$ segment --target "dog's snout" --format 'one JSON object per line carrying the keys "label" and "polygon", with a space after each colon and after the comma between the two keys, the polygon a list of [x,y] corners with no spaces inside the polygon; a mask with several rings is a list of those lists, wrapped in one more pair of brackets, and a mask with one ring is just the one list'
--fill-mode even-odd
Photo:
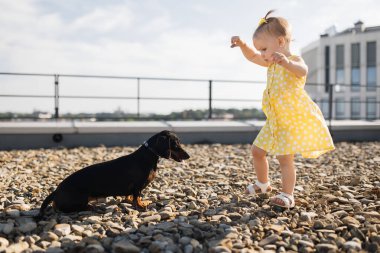
{"label": "dog's snout", "polygon": [[170,152],[170,157],[174,160],[178,162],[180,162],[184,160],[186,160],[190,158],[190,155],[183,149],[179,143],[175,145],[174,144]]}
{"label": "dog's snout", "polygon": [[190,156],[187,152],[183,150],[183,160],[189,159],[190,157]]}
{"label": "dog's snout", "polygon": [[186,160],[190,158],[190,156],[184,149],[180,148],[177,152],[175,152],[176,154],[175,155],[177,159],[175,160],[180,161]]}

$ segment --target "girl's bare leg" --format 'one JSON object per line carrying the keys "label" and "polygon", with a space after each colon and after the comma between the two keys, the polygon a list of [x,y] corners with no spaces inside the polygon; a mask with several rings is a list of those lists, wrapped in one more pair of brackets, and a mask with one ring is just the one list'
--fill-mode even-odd
{"label": "girl's bare leg", "polygon": [[[262,183],[267,183],[269,180],[268,173],[269,165],[268,167],[268,162],[266,156],[267,152],[264,150],[254,145],[252,145],[251,152],[252,152],[253,160],[253,166],[256,173],[257,179],[258,181]],[[261,191],[261,190],[258,186],[254,185],[255,190],[257,191]],[[267,190],[271,190],[271,189],[270,185]]]}
{"label": "girl's bare leg", "polygon": [[[282,180],[282,192],[292,195],[293,195],[296,179],[296,172],[294,164],[294,155],[280,155],[282,156],[277,156],[278,162],[279,160],[280,165]],[[273,201],[280,205],[284,205],[284,203],[281,199],[275,198]]]}

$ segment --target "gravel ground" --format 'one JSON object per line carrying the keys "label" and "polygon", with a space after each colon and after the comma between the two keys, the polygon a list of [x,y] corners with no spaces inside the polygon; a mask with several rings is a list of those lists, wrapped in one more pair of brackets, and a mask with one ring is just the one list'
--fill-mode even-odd
{"label": "gravel ground", "polygon": [[[144,199],[154,201],[145,212],[135,211],[122,197],[99,199],[93,203],[94,211],[67,214],[57,213],[48,207],[45,219],[37,222],[33,219],[42,201],[65,177],[84,166],[116,158],[133,152],[137,147],[52,149],[0,151],[0,252],[31,252],[36,251],[53,253],[68,252],[239,252],[380,252],[380,142],[375,142],[361,143],[337,143],[337,150],[316,159],[296,158],[298,172],[297,185],[295,190],[296,208],[289,210],[281,210],[268,205],[268,195],[256,197],[243,195],[246,185],[256,179],[252,170],[249,145],[184,145],[191,158],[182,164],[165,160],[160,163],[158,176],[144,191]],[[269,157],[270,177],[275,188],[280,189],[279,165],[276,159]]]}

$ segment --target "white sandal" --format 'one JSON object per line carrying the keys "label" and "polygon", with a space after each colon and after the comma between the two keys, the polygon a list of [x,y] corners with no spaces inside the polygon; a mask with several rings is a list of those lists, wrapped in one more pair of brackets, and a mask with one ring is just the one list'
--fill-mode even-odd
{"label": "white sandal", "polygon": [[[257,180],[256,180],[255,184],[249,184],[246,189],[246,193],[249,194],[255,194],[266,193],[268,189],[269,185],[270,187],[270,182],[262,183]],[[256,192],[254,185],[258,186],[260,188],[261,192]],[[272,190],[270,189],[268,192],[269,192]]]}
{"label": "white sandal", "polygon": [[[279,207],[286,208],[292,208],[296,205],[295,204],[294,196],[283,192],[279,192],[281,193],[277,195],[270,200],[271,204]],[[281,205],[274,201],[274,199],[279,199],[283,201],[284,203],[284,205]]]}

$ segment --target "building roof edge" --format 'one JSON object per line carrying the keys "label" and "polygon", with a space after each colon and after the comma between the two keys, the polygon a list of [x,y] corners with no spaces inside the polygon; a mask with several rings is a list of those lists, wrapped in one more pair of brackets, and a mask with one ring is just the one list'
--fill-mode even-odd
{"label": "building roof edge", "polygon": [[318,47],[320,43],[320,40],[316,40],[308,44],[304,47],[301,48],[301,54],[303,54],[307,52],[312,50],[313,49]]}

